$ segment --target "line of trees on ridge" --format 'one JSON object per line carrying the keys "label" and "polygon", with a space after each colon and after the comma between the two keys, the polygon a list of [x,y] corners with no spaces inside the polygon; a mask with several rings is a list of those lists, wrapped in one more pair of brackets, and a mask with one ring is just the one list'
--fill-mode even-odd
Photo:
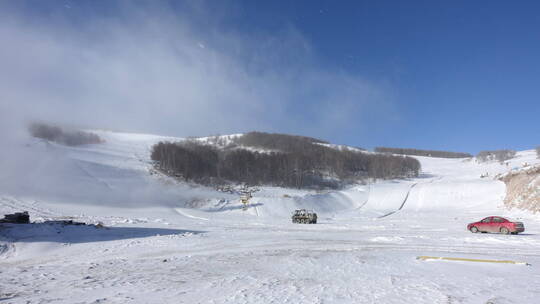
{"label": "line of trees on ridge", "polygon": [[[420,163],[412,157],[365,153],[355,151],[339,150],[317,144],[327,142],[307,137],[257,132],[251,132],[234,139],[233,143],[222,149],[195,141],[169,142],[161,142],[153,146],[151,157],[159,170],[168,174],[199,183],[210,185],[230,183],[245,183],[249,185],[268,185],[301,188],[338,188],[350,183],[369,178],[377,178],[384,179],[413,177],[419,175]],[[249,147],[262,149],[263,153],[242,148]]]}
{"label": "line of trees on ridge", "polygon": [[426,150],[407,148],[402,148],[380,147],[376,147],[375,150],[376,152],[397,154],[404,155],[409,155],[422,156],[442,158],[469,158],[473,156],[469,153],[455,152],[446,151],[430,150]]}
{"label": "line of trees on ridge", "polygon": [[480,151],[477,155],[476,157],[479,162],[495,161],[503,162],[512,158],[516,155],[516,151],[512,150],[504,149],[502,150]]}
{"label": "line of trees on ridge", "polygon": [[77,130],[67,130],[60,127],[44,123],[33,123],[28,126],[29,133],[34,137],[54,142],[65,145],[72,146],[76,146],[86,144],[96,144],[104,142],[99,136],[93,133]]}

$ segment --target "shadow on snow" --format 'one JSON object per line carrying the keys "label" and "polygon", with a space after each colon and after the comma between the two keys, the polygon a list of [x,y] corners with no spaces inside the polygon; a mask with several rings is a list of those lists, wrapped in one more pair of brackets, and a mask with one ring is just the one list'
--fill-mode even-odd
{"label": "shadow on snow", "polygon": [[169,236],[173,235],[184,236],[205,233],[204,231],[173,229],[134,227],[107,227],[101,228],[91,225],[68,225],[44,223],[33,223],[29,224],[6,224],[0,225],[0,236],[5,237],[10,241],[17,242],[47,242],[70,243],[84,243],[108,241],[157,236]]}

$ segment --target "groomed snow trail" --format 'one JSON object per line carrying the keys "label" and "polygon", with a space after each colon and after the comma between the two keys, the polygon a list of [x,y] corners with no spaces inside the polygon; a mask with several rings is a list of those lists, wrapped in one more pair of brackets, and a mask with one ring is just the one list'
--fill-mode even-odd
{"label": "groomed snow trail", "polygon": [[[0,193],[0,214],[25,210],[39,223],[31,225],[1,225],[0,230],[0,303],[445,303],[537,303],[540,293],[540,217],[528,213],[501,209],[505,185],[493,179],[481,179],[480,175],[488,171],[491,176],[507,171],[523,162],[538,163],[532,151],[520,152],[508,167],[495,163],[478,164],[473,160],[420,158],[424,172],[420,179],[387,181],[335,191],[320,192],[264,187],[255,193],[246,211],[236,196],[179,183],[163,177],[149,174],[149,148],[164,137],[99,131],[106,144],[75,148],[33,145],[36,164],[39,170],[25,170],[25,177],[34,187],[3,184]],[[466,230],[466,224],[489,215],[509,216],[525,222],[526,232],[520,235],[472,234]],[[415,258],[419,255],[526,261],[532,266],[439,261],[420,261]],[[291,212],[297,208],[315,209],[319,216],[318,225],[295,225],[290,222]],[[91,223],[103,222],[108,229],[80,226],[49,225],[43,221],[64,218]],[[66,184],[61,191],[48,191],[38,183],[47,177],[46,186]],[[13,179],[23,172],[1,171],[0,181]],[[79,161],[87,162],[90,177],[73,164]]]}

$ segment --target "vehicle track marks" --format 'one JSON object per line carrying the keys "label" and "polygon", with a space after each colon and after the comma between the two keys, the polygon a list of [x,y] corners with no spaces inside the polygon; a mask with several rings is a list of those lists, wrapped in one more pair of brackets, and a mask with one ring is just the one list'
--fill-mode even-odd
{"label": "vehicle track marks", "polygon": [[399,208],[395,210],[383,215],[378,217],[379,218],[383,218],[391,215],[401,210],[404,206],[412,190],[418,183],[415,183],[411,185],[411,186],[408,190],[404,199],[401,204]]}
{"label": "vehicle track marks", "polygon": [[103,185],[110,190],[113,190],[113,187],[109,184],[103,180],[90,173],[86,168],[82,168],[84,167],[80,164],[81,163],[75,162],[76,167],[80,169],[85,175],[98,182],[98,183]]}
{"label": "vehicle track marks", "polygon": [[[379,218],[384,218],[393,214],[394,214],[399,211],[402,210],[406,203],[413,188],[419,184],[418,182],[413,184],[412,184],[408,191],[407,192],[403,201],[399,208],[395,210],[383,215],[378,217]],[[442,179],[442,177],[438,177],[433,179],[432,178],[429,182],[423,183],[420,184],[429,184],[434,182],[434,181]]]}
{"label": "vehicle track marks", "polygon": [[359,210],[365,206],[369,201],[371,190],[371,186],[372,185],[368,184],[368,188],[367,197],[365,201],[358,207],[357,206],[356,210]]}

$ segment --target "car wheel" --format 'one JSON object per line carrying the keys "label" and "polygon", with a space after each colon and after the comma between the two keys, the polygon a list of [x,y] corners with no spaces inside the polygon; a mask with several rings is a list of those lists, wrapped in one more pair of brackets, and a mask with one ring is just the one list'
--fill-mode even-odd
{"label": "car wheel", "polygon": [[470,231],[473,233],[477,233],[479,231],[477,227],[476,226],[472,226],[474,227],[471,227]]}
{"label": "car wheel", "polygon": [[507,228],[503,227],[500,229],[500,232],[503,234],[509,234],[509,230]]}

